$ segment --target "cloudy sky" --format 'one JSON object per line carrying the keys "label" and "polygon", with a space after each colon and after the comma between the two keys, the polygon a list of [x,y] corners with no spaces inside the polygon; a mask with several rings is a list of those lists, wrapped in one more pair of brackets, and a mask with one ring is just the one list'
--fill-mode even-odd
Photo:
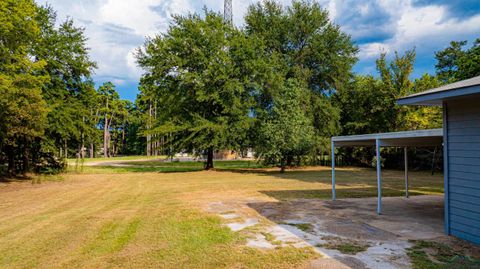
{"label": "cloudy sky", "polygon": [[[359,61],[355,67],[356,72],[366,74],[375,74],[375,60],[381,51],[392,52],[396,50],[400,52],[416,47],[417,59],[414,78],[426,72],[434,73],[434,52],[443,49],[452,40],[468,40],[470,46],[475,38],[480,38],[480,0],[368,0],[364,1],[354,0],[318,0],[328,10],[332,20],[341,26],[344,31],[350,34],[360,49]],[[223,0],[38,0],[42,4],[49,3],[58,13],[59,19],[63,20],[67,17],[73,18],[76,24],[85,28],[92,57],[98,64],[94,79],[97,85],[109,80],[116,84],[122,98],[134,100],[137,93],[137,87],[142,71],[137,67],[132,53],[138,47],[142,45],[146,37],[166,30],[172,14],[185,14],[189,12],[200,12],[204,6],[217,11],[223,11]],[[234,21],[237,26],[242,26],[244,14],[249,4],[258,0],[233,0]],[[280,0],[285,6],[291,0]]]}

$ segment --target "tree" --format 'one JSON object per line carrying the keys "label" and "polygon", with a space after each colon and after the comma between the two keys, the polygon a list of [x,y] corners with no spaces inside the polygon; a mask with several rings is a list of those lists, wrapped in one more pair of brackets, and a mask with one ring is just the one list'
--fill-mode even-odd
{"label": "tree", "polygon": [[84,139],[92,140],[96,123],[90,118],[91,114],[90,106],[94,104],[91,96],[94,91],[94,86],[90,76],[97,64],[89,58],[89,50],[86,45],[86,38],[84,34],[84,29],[76,27],[70,18],[56,27],[56,12],[49,6],[38,8],[36,19],[40,27],[40,39],[35,43],[34,52],[35,58],[47,62],[43,72],[51,78],[42,86],[42,94],[49,106],[47,133],[43,142],[45,150],[54,151],[60,150],[66,158],[68,154],[68,141],[72,147],[76,145],[79,152],[83,157]]}
{"label": "tree", "polygon": [[[388,132],[407,130],[428,129],[441,127],[442,121],[441,108],[435,107],[407,107],[397,105],[397,99],[404,96],[440,86],[440,80],[426,74],[413,82],[409,78],[412,72],[415,59],[415,50],[410,50],[401,55],[396,52],[392,60],[387,60],[387,56],[384,52],[376,61],[379,78],[367,75],[357,75],[348,86],[336,92],[334,96],[335,103],[341,110],[341,118],[342,134],[347,135]],[[361,163],[370,165],[370,161],[374,156],[374,152],[369,149],[358,148],[354,149],[343,149],[344,160],[348,163]],[[384,159],[393,160],[401,160],[401,154],[394,149],[384,152]]]}
{"label": "tree", "polygon": [[[98,127],[101,123],[100,95],[96,92],[91,76],[96,64],[90,59],[83,28],[76,27],[71,19],[58,24],[55,12],[50,6],[37,6],[33,0],[24,0],[16,1],[9,0],[0,2],[0,167],[7,163],[9,174],[30,172],[33,166],[35,171],[59,172],[64,166],[56,157],[67,157],[69,152],[74,152],[80,157],[85,157],[85,143],[90,143],[90,157],[94,156],[94,145],[99,139]],[[120,137],[125,137],[126,127],[129,120],[126,112],[129,106],[124,100],[112,103],[113,112],[107,112],[107,126],[112,128],[115,137],[113,155],[117,152]]]}
{"label": "tree", "polygon": [[395,100],[388,88],[383,87],[381,80],[377,79],[372,76],[367,76],[357,75],[352,82],[348,86],[343,88],[336,92],[334,99],[335,104],[341,109],[341,117],[340,124],[342,127],[342,134],[347,135],[386,132],[392,128],[392,119],[396,118],[395,112],[393,104]]}
{"label": "tree", "polygon": [[[409,106],[405,108],[407,109],[404,120],[405,128],[407,130],[417,130],[437,128],[441,128],[443,123],[441,122],[443,121],[442,108],[438,106]],[[436,88],[441,86],[441,83],[437,77],[425,74],[420,78],[416,79],[413,83],[413,88],[412,93],[417,93],[425,91],[431,89]]]}
{"label": "tree", "polygon": [[384,109],[391,117],[390,122],[383,131],[387,132],[405,130],[404,119],[406,111],[406,107],[397,105],[396,100],[401,97],[405,96],[412,93],[413,84],[409,78],[412,73],[416,55],[415,50],[407,50],[404,55],[400,56],[396,50],[394,56],[391,62],[387,64],[386,54],[382,53],[377,61],[376,60],[377,69],[380,75],[381,85],[381,90],[385,93],[384,98]]}
{"label": "tree", "polygon": [[467,41],[452,41],[448,47],[441,51],[435,52],[435,56],[437,63],[435,66],[437,75],[442,82],[449,83],[474,77],[480,75],[480,38],[477,38],[474,42],[472,47],[466,50],[463,48],[467,45]]}
{"label": "tree", "polygon": [[140,155],[145,154],[146,142],[146,138],[141,134],[143,133],[142,128],[145,122],[143,115],[144,111],[142,110],[141,106],[138,101],[139,100],[138,95],[136,102],[127,108],[128,110],[128,118],[122,131],[123,131],[122,135],[124,135],[122,143],[122,155]]}
{"label": "tree", "polygon": [[267,0],[250,6],[245,17],[246,31],[249,35],[259,37],[265,44],[266,49],[270,56],[274,55],[282,59],[287,79],[293,77],[306,80],[310,89],[316,92],[322,92],[336,89],[344,85],[351,77],[351,68],[356,62],[356,54],[358,50],[353,44],[349,35],[342,32],[339,26],[330,22],[327,11],[321,8],[319,3],[312,1],[292,1],[292,5],[285,8],[276,2]]}
{"label": "tree", "polygon": [[305,111],[315,129],[316,155],[328,152],[329,138],[339,132],[339,110],[331,104],[331,94],[345,86],[352,76],[351,69],[356,60],[357,49],[348,35],[342,32],[339,26],[332,23],[328,17],[328,12],[315,2],[305,1],[293,1],[291,6],[284,7],[274,1],[264,1],[250,6],[245,17],[247,34],[251,37],[260,39],[264,43],[266,57],[275,63],[272,68],[277,75],[276,81],[281,83],[264,83],[260,97],[256,99],[262,101],[257,105],[256,110],[267,110],[273,105],[276,93],[284,88],[283,82],[290,79],[294,79],[298,82],[305,85],[309,91]]}
{"label": "tree", "polygon": [[310,152],[314,141],[314,128],[310,119],[305,112],[305,108],[308,104],[303,97],[310,94],[308,90],[293,79],[289,79],[274,100],[271,110],[266,111],[258,116],[261,123],[258,128],[258,135],[256,148],[258,154],[266,163],[280,166],[282,172],[284,172],[286,166],[291,166],[295,159],[298,165],[300,162],[300,158]]}
{"label": "tree", "polygon": [[139,64],[148,72],[141,81],[153,91],[159,107],[155,124],[151,133],[166,137],[166,144],[177,152],[184,150],[198,153],[205,152],[207,157],[205,169],[213,169],[213,155],[215,150],[239,148],[241,143],[245,140],[251,119],[249,115],[252,104],[252,72],[257,55],[244,34],[230,25],[225,23],[219,14],[205,10],[204,18],[194,13],[187,16],[174,16],[173,23],[166,33],[147,41],[143,50],[138,50],[137,57]]}
{"label": "tree", "polygon": [[155,93],[149,85],[149,84],[144,82],[142,78],[139,89],[141,93],[137,95],[136,102],[136,107],[140,110],[141,114],[139,115],[144,123],[141,127],[141,131],[146,139],[145,151],[147,156],[158,155],[160,151],[159,147],[160,143],[159,138],[164,136],[159,135],[159,137],[151,133],[152,130],[157,117],[158,102]]}
{"label": "tree", "polygon": [[31,59],[33,45],[39,38],[39,28],[37,22],[33,19],[37,11],[34,1],[22,0],[8,0],[0,2],[0,145],[2,152],[6,153],[8,161],[8,170],[11,175],[17,172],[15,160],[19,155],[23,163],[21,169],[24,173],[29,170],[32,143],[44,133],[47,108],[41,94],[41,87],[48,77],[40,73],[46,63],[40,60],[36,61]]}
{"label": "tree", "polygon": [[113,154],[110,150],[111,142],[111,129],[114,122],[119,115],[123,114],[123,104],[120,99],[119,95],[115,88],[114,84],[110,82],[104,82],[98,89],[99,98],[100,102],[100,113],[102,116],[101,122],[103,127],[103,153],[105,158],[109,157]]}

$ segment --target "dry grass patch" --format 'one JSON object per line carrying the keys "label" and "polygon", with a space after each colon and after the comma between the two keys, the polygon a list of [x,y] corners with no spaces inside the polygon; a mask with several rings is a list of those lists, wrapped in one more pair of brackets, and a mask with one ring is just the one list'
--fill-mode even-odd
{"label": "dry grass patch", "polygon": [[[26,182],[0,183],[0,268],[122,268],[126,267],[143,268],[289,268],[303,266],[318,255],[311,248],[302,249],[283,247],[265,251],[253,249],[244,246],[246,239],[242,232],[233,232],[224,225],[226,221],[215,215],[204,211],[205,206],[214,201],[225,201],[244,205],[253,200],[270,201],[278,198],[266,192],[330,191],[330,175],[327,167],[307,170],[297,170],[281,174],[275,171],[219,171],[179,173],[144,173],[122,172],[95,174],[65,174],[62,181],[33,184]],[[370,188],[376,184],[374,171],[367,169],[337,169],[338,191],[360,188]],[[412,191],[427,192],[442,186],[441,174],[433,177],[425,173],[411,172]],[[402,190],[402,172],[386,171],[384,185],[388,188]],[[249,216],[256,214],[253,209],[246,208],[242,215]]]}

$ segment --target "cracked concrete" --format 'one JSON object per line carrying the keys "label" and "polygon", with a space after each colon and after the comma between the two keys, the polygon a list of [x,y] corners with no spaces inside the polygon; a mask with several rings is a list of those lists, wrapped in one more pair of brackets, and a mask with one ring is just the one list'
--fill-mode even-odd
{"label": "cracked concrete", "polygon": [[[410,268],[410,261],[405,250],[411,246],[410,239],[432,239],[445,237],[443,233],[443,196],[417,196],[412,198],[392,197],[383,198],[383,205],[384,211],[382,215],[377,215],[375,210],[376,204],[376,198],[348,199],[330,201],[315,199],[301,199],[285,201],[262,201],[251,199],[234,203],[214,202],[209,204],[208,210],[221,216],[227,221],[238,220],[225,224],[234,231],[240,231],[248,227],[256,226],[260,222],[258,217],[266,218],[269,224],[247,232],[250,236],[245,245],[261,249],[272,249],[276,247],[294,246],[299,248],[312,247],[318,252],[322,254],[324,258],[312,261],[309,268]],[[368,246],[366,250],[353,254],[346,254],[336,249],[330,249],[325,247],[327,243],[343,244],[348,243]],[[260,216],[252,217],[251,208]],[[269,239],[263,234],[269,233]],[[238,223],[239,218],[244,221]]]}

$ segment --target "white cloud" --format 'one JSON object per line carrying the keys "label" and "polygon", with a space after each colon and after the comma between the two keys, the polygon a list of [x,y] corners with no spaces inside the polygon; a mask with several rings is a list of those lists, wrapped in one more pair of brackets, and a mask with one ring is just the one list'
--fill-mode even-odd
{"label": "white cloud", "polygon": [[414,8],[408,7],[399,19],[395,38],[392,43],[399,48],[403,48],[407,46],[417,45],[418,49],[423,50],[438,47],[439,42],[447,45],[449,41],[468,38],[470,36],[480,33],[480,14],[472,17],[461,20],[457,18],[448,18],[448,11],[445,6],[425,6],[427,7]]}
{"label": "white cloud", "polygon": [[378,58],[379,54],[384,52],[387,53],[391,52],[391,49],[389,45],[384,43],[374,42],[375,43],[371,43],[360,45],[359,48],[359,58],[362,59],[369,59]]}
{"label": "white cloud", "polygon": [[40,4],[50,4],[57,12],[60,22],[68,17],[73,18],[77,26],[84,26],[88,39],[87,44],[91,49],[91,58],[99,64],[94,77],[103,80],[108,79],[115,80],[120,84],[130,81],[138,80],[141,75],[141,70],[137,67],[133,53],[136,48],[142,45],[146,36],[152,36],[156,33],[166,31],[172,14],[183,14],[194,10],[189,1],[183,0],[100,0],[67,1],[63,0],[39,0]]}
{"label": "white cloud", "polygon": [[367,59],[376,58],[382,49],[387,52],[397,51],[402,52],[409,49],[416,48],[417,54],[430,53],[433,57],[433,51],[439,50],[448,45],[451,40],[467,40],[480,33],[480,14],[465,18],[461,18],[449,17],[449,11],[447,6],[443,5],[436,5],[414,6],[411,1],[378,1],[378,3],[389,15],[392,21],[389,28],[393,35],[389,38],[380,42],[373,42],[360,45],[360,59]]}

